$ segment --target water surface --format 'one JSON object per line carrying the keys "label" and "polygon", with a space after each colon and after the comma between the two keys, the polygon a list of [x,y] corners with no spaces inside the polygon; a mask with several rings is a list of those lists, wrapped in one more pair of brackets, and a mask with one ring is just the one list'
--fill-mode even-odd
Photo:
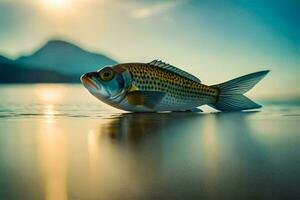
{"label": "water surface", "polygon": [[229,199],[298,198],[300,181],[300,105],[286,102],[282,104],[266,103],[262,111],[229,113],[208,112],[204,113],[164,113],[134,114],[121,112],[103,104],[91,96],[79,85],[37,85],[0,85],[0,199],[167,199],[217,199],[224,198]]}

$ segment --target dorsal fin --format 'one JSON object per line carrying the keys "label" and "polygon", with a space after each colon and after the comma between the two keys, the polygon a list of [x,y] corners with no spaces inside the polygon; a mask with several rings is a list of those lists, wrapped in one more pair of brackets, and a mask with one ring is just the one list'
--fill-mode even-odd
{"label": "dorsal fin", "polygon": [[154,60],[149,63],[148,64],[158,67],[168,70],[180,75],[196,82],[201,83],[201,80],[200,80],[196,77],[187,72],[184,71],[176,67],[166,63],[159,60]]}

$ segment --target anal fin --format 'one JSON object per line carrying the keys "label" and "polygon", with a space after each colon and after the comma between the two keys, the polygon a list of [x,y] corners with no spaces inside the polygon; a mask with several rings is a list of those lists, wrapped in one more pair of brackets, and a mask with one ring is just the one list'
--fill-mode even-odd
{"label": "anal fin", "polygon": [[186,111],[197,113],[198,112],[202,112],[204,111],[199,108],[194,108]]}
{"label": "anal fin", "polygon": [[198,108],[193,108],[192,109],[177,111],[172,111],[175,112],[192,112],[195,113],[202,112],[204,111]]}

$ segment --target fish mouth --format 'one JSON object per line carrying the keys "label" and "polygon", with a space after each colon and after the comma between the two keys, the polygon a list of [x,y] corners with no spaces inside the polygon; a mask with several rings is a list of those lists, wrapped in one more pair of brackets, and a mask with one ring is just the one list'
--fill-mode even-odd
{"label": "fish mouth", "polygon": [[91,78],[84,74],[85,75],[82,75],[80,79],[83,84],[87,89],[91,89],[91,88],[96,91],[99,90],[100,90],[100,88],[95,81]]}

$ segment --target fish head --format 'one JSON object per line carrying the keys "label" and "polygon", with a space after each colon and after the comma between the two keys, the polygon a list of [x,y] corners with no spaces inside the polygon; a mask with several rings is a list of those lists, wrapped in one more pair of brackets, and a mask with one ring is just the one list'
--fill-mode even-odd
{"label": "fish head", "polygon": [[130,86],[132,81],[131,76],[128,70],[126,69],[121,70],[117,68],[111,66],[107,66],[95,72],[90,72],[85,74],[81,76],[81,81],[86,89],[94,96],[99,99],[103,101],[108,103],[112,102],[116,102],[126,95],[126,93]]}

